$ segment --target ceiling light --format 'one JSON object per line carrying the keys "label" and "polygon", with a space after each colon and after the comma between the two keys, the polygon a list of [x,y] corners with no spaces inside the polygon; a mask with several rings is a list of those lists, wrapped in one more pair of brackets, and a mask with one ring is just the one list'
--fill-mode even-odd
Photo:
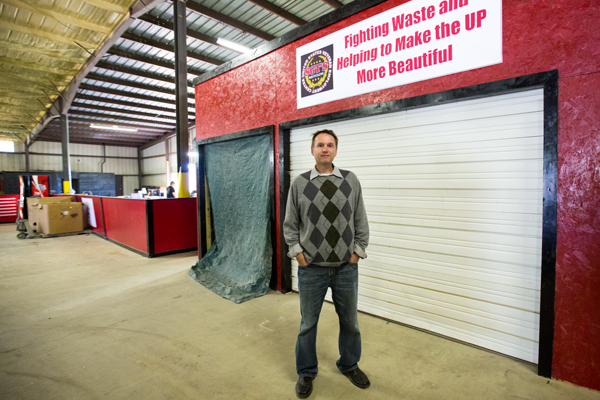
{"label": "ceiling light", "polygon": [[90,124],[90,128],[99,129],[112,130],[128,132],[137,132],[138,130],[139,129],[132,128],[128,128],[120,127],[117,125],[104,125]]}
{"label": "ceiling light", "polygon": [[217,40],[217,44],[222,45],[220,46],[226,47],[237,52],[244,53],[248,53],[252,51],[253,50],[247,47],[230,41],[222,38],[218,38]]}

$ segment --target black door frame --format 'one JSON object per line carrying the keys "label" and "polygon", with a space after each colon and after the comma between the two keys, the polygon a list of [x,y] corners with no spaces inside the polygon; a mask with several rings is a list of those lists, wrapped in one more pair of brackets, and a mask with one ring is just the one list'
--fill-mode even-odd
{"label": "black door frame", "polygon": [[274,134],[275,130],[274,125],[268,125],[263,127],[241,131],[215,137],[198,140],[194,143],[198,151],[197,174],[197,194],[198,216],[198,242],[199,258],[202,258],[208,252],[206,240],[207,230],[211,228],[206,225],[206,202],[205,198],[206,190],[204,178],[205,174],[205,146],[210,144],[219,143],[261,135],[269,135],[270,139],[270,193],[271,211],[270,216],[271,236],[271,240],[273,252],[272,263],[272,271],[270,285],[270,289],[277,290],[277,245],[276,241],[275,184],[274,160],[275,156],[274,143]]}
{"label": "black door frame", "polygon": [[424,95],[361,107],[300,119],[279,124],[279,143],[280,225],[282,289],[291,290],[291,261],[287,256],[287,246],[283,237],[283,223],[285,214],[286,202],[290,184],[290,132],[292,128],[380,115],[406,110],[529,90],[543,88],[544,136],[543,185],[543,216],[541,280],[540,320],[538,371],[539,376],[550,378],[552,373],[552,365],[554,330],[554,321],[557,227],[556,219],[557,211],[558,121],[558,70],[543,72]]}

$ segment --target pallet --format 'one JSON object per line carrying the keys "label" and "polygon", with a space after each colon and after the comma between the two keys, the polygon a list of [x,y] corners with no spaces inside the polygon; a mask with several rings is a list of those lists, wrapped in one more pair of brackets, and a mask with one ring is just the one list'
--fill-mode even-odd
{"label": "pallet", "polygon": [[40,237],[45,238],[63,237],[70,236],[80,235],[84,234],[88,235],[92,233],[93,233],[93,231],[89,229],[86,230],[78,232],[74,232],[57,234],[40,234]]}

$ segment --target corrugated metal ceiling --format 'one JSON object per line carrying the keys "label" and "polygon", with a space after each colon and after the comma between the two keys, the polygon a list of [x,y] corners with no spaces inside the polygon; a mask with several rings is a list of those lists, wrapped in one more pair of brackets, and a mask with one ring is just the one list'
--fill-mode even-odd
{"label": "corrugated metal ceiling", "polygon": [[[51,120],[58,112],[59,97],[71,105],[68,109],[71,141],[83,143],[103,143],[130,146],[143,146],[174,133],[175,121],[173,5],[171,1],[155,0],[152,5],[134,0],[0,0],[0,139],[24,141],[28,139],[54,141],[60,141],[60,123],[58,119]],[[351,0],[187,0],[188,91],[189,119],[193,124],[194,106],[192,82],[195,77],[237,57],[241,54],[216,42],[220,38],[254,49],[310,21],[320,17]],[[98,130],[91,127],[92,123],[119,126],[118,130]],[[67,95],[71,84],[77,89],[71,102]],[[127,25],[127,29],[111,39],[115,30],[122,30]],[[85,68],[91,62],[95,63],[94,68]],[[124,128],[138,129],[127,133]]]}

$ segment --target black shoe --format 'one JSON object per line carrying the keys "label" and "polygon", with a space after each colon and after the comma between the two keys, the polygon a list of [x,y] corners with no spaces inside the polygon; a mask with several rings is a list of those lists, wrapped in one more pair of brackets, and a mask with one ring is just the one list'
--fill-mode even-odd
{"label": "black shoe", "polygon": [[354,385],[362,389],[366,389],[370,386],[370,382],[367,376],[358,367],[355,369],[347,372],[343,374],[349,378]]}
{"label": "black shoe", "polygon": [[312,384],[313,378],[305,376],[301,376],[298,381],[296,385],[296,393],[297,397],[301,399],[305,399],[309,397],[311,395],[312,391]]}

